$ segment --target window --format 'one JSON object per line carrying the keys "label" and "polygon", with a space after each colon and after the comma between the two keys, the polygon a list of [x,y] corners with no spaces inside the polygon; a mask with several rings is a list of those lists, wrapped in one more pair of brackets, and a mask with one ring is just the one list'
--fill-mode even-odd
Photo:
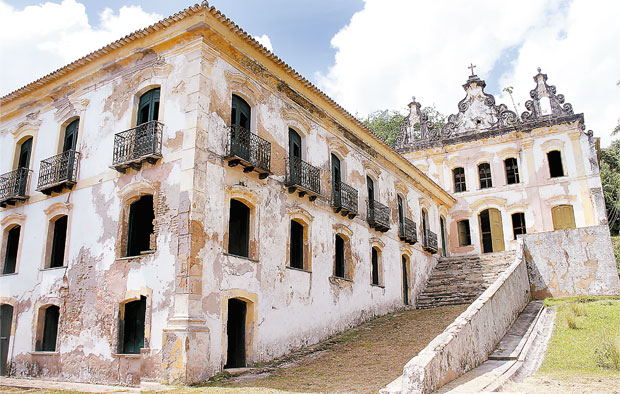
{"label": "window", "polygon": [[331,157],[332,177],[333,199],[336,206],[340,206],[341,200],[341,189],[340,185],[341,181],[341,164],[340,160],[336,155],[332,154]]}
{"label": "window", "polygon": [[63,141],[63,152],[76,149],[77,138],[78,134],[79,122],[79,118],[66,125]]}
{"label": "window", "polygon": [[554,228],[554,230],[571,229],[576,228],[573,207],[570,205],[560,205],[552,208],[552,217]]}
{"label": "window", "polygon": [[160,88],[154,88],[143,94],[140,98],[138,109],[137,125],[139,125],[150,121],[154,121],[158,120],[159,104],[160,92]]}
{"label": "window", "polygon": [[441,253],[443,257],[447,257],[447,248],[445,236],[445,220],[443,216],[441,216],[440,219],[440,227],[441,245],[442,251]]}
{"label": "window", "polygon": [[379,253],[378,248],[374,247],[372,248],[371,259],[371,284],[374,285],[380,285],[379,276]]}
{"label": "window", "polygon": [[154,230],[153,222],[154,218],[153,199],[153,195],[145,195],[136,201],[130,204],[128,226],[127,249],[126,256],[138,256],[143,252],[151,250],[151,236]]}
{"label": "window", "polygon": [[368,176],[367,177],[367,186],[368,200],[371,207],[373,206],[373,204],[375,196],[374,187],[374,183],[373,179]]}
{"label": "window", "polygon": [[250,208],[239,200],[231,199],[230,204],[228,253],[231,254],[244,257],[249,257],[250,216]]}
{"label": "window", "polygon": [[345,241],[343,237],[339,235],[335,235],[335,261],[334,276],[340,278],[345,278]]}
{"label": "window", "polygon": [[20,145],[20,152],[18,157],[17,168],[29,168],[33,139],[30,137],[23,141]]}
{"label": "window", "polygon": [[481,189],[488,188],[492,187],[491,170],[489,163],[482,163],[478,165],[478,170],[480,182],[480,187]]}
{"label": "window", "polygon": [[509,158],[504,161],[506,173],[507,184],[515,184],[520,182],[518,168],[517,160],[514,158]]}
{"label": "window", "polygon": [[52,352],[56,351],[56,346],[58,329],[59,313],[59,307],[55,305],[51,305],[43,308],[39,312],[37,335],[37,339],[35,343],[35,351],[48,351]]}
{"label": "window", "polygon": [[49,260],[46,265],[50,268],[60,267],[64,266],[67,225],[67,216],[61,216],[52,222],[50,226],[53,226],[52,242],[49,256]]}
{"label": "window", "polygon": [[236,95],[232,95],[231,122],[231,126],[236,125],[241,127],[249,131],[250,130],[251,116],[251,109],[249,104],[244,100],[240,97]]}
{"label": "window", "polygon": [[561,152],[556,150],[554,150],[547,153],[548,163],[549,164],[550,176],[552,178],[556,177],[560,177],[565,176],[562,163]]}
{"label": "window", "polygon": [[6,233],[6,240],[4,260],[3,274],[10,274],[15,273],[19,243],[21,227],[17,225],[9,229]]}
{"label": "window", "polygon": [[398,212],[399,224],[402,228],[404,221],[404,208],[402,196],[398,195],[397,196]]}
{"label": "window", "polygon": [[471,245],[471,240],[469,220],[462,220],[457,222],[458,238],[459,242],[459,246],[467,246]]}
{"label": "window", "polygon": [[128,302],[121,306],[119,312],[120,316],[119,321],[119,331],[118,352],[122,354],[140,354],[140,349],[144,347],[145,329],[146,296],[141,296],[139,300]]}
{"label": "window", "polygon": [[516,241],[518,235],[522,234],[526,234],[526,230],[525,217],[524,213],[515,213],[511,215],[512,219],[513,231],[514,238]]}
{"label": "window", "polygon": [[290,225],[290,266],[293,268],[304,269],[304,227],[299,221],[291,220]]}
{"label": "window", "polygon": [[454,187],[455,192],[462,192],[466,191],[465,172],[463,167],[458,167],[453,169]]}

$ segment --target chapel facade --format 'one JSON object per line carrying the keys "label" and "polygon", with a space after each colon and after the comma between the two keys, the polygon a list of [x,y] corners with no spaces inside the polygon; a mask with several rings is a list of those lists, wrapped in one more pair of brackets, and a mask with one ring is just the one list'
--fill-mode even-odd
{"label": "chapel facade", "polygon": [[205,1],[127,36],[1,98],[0,133],[0,263],[1,374],[90,382],[136,384],[146,380],[191,383],[202,381],[222,370],[267,361],[365,320],[414,303],[440,254],[455,197],[375,136],[362,124]]}

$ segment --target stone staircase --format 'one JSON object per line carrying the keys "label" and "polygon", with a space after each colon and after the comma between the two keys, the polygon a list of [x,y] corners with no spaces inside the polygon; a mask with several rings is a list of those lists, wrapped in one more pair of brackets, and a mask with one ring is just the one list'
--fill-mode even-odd
{"label": "stone staircase", "polygon": [[425,309],[448,305],[467,304],[472,302],[490,286],[497,278],[514,260],[514,251],[506,251],[481,255],[449,257],[440,258],[426,283],[425,288],[417,300],[417,309]]}

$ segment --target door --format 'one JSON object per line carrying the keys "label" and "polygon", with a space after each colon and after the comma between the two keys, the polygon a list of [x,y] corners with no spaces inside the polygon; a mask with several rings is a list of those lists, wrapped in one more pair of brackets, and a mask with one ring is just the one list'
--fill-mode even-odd
{"label": "door", "polygon": [[231,154],[242,158],[249,162],[251,153],[250,134],[250,129],[251,109],[248,103],[236,95],[232,95],[231,122],[231,145]]}
{"label": "door", "polygon": [[443,217],[440,217],[440,228],[441,240],[442,252],[442,256],[445,257],[447,256],[447,250],[445,234],[445,222]]}
{"label": "door", "polygon": [[0,376],[6,376],[8,372],[8,355],[11,333],[12,322],[13,314],[13,306],[6,304],[2,304],[0,307]]}
{"label": "door", "polygon": [[159,102],[160,94],[160,90],[158,87],[147,92],[140,97],[138,112],[138,116],[137,123],[139,125],[149,121],[158,120]]}
{"label": "door", "polygon": [[402,270],[403,292],[403,301],[405,305],[409,305],[409,298],[408,275],[407,258],[404,256],[402,256]]}
{"label": "door", "polygon": [[123,334],[123,353],[128,354],[140,354],[140,349],[144,347],[145,316],[146,304],[146,297],[141,296],[140,300],[128,302],[125,306]]}
{"label": "door", "polygon": [[290,173],[292,184],[301,185],[302,165],[301,158],[302,160],[302,153],[301,138],[299,134],[293,129],[289,128],[289,147]]}
{"label": "door", "polygon": [[422,215],[421,213],[422,219],[422,234],[423,244],[424,246],[428,246],[427,235],[427,211],[424,209],[422,209]]}
{"label": "door", "polygon": [[399,225],[402,233],[404,234],[404,227],[403,229],[404,221],[404,213],[402,197],[399,194],[397,197],[398,207],[398,211]]}
{"label": "door", "polygon": [[576,228],[574,216],[574,211],[572,205],[560,205],[552,208],[552,215],[554,230],[569,229]]}
{"label": "door", "polygon": [[341,190],[340,186],[341,178],[341,165],[340,161],[338,157],[332,154],[331,156],[332,170],[332,176],[333,198],[333,202],[335,207],[341,207]]}
{"label": "door", "polygon": [[[63,152],[71,151],[76,149],[76,145],[78,133],[79,120],[73,120],[65,129],[65,133],[63,143]],[[65,179],[69,181],[73,181],[74,171],[73,173],[74,162],[75,158],[73,153],[67,153],[66,160],[62,160],[59,162],[60,168],[59,167],[60,180]]]}
{"label": "door", "polygon": [[226,368],[238,368],[246,366],[246,345],[245,340],[246,332],[246,325],[247,303],[239,299],[228,299],[227,337],[228,343]]}
{"label": "door", "polygon": [[373,180],[369,177],[367,175],[367,182],[368,204],[368,215],[369,221],[374,222],[374,189],[374,184]]}
{"label": "door", "polygon": [[501,214],[499,210],[492,208],[481,212],[479,216],[480,232],[481,236],[482,248],[483,253],[499,252],[505,250]]}
{"label": "door", "polygon": [[[23,142],[20,147],[20,152],[18,160],[18,169],[29,169],[30,159],[32,147],[32,138],[29,138]],[[15,189],[13,189],[16,193],[14,194],[21,196],[25,196],[26,194],[28,175],[28,171],[24,170],[18,172],[16,182],[14,185]]]}

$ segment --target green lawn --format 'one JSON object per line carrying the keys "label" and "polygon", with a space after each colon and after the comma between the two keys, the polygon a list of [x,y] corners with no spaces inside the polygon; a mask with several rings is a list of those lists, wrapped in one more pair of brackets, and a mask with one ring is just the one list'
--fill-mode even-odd
{"label": "green lawn", "polygon": [[[620,347],[620,300],[600,297],[584,297],[559,300],[546,300],[546,305],[557,305],[556,326],[538,375],[552,375],[579,376],[596,374],[597,375],[619,375],[620,371],[600,366],[597,362],[596,350],[601,348],[603,341],[608,338],[614,338]],[[577,328],[569,328],[569,321],[572,316]],[[586,301],[596,299],[596,301]]]}

